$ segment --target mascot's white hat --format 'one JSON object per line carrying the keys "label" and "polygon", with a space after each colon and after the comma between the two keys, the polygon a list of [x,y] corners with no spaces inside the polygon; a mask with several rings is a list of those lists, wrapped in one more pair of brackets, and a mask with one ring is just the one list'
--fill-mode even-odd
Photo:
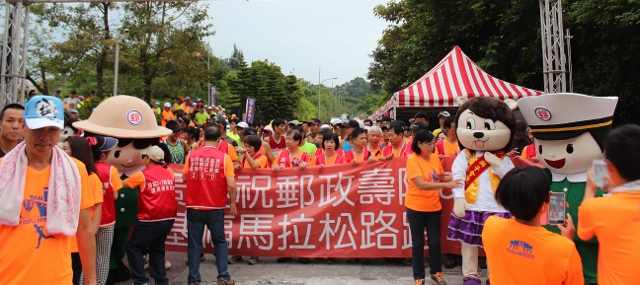
{"label": "mascot's white hat", "polygon": [[134,139],[155,138],[166,136],[172,133],[170,129],[158,126],[153,111],[149,105],[139,98],[125,95],[118,95],[105,100],[98,105],[88,120],[79,121],[72,124],[75,127],[92,133],[119,138],[130,138]]}
{"label": "mascot's white hat", "polygon": [[600,97],[569,93],[557,93],[523,98],[518,101],[519,108],[530,128],[532,133],[536,139],[547,140],[561,140],[574,138],[586,132],[591,132],[611,129],[613,116],[618,99],[617,97]]}

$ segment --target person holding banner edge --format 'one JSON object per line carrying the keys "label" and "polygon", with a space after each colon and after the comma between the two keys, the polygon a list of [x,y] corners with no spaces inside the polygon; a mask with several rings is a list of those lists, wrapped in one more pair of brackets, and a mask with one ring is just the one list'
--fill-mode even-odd
{"label": "person holding banner edge", "polygon": [[445,175],[443,168],[437,155],[433,153],[435,146],[435,137],[429,131],[421,131],[416,134],[411,146],[413,153],[409,157],[406,164],[408,187],[405,199],[405,205],[411,233],[412,245],[412,257],[413,273],[416,285],[422,285],[425,281],[424,252],[424,231],[426,227],[429,252],[430,278],[439,285],[447,285],[441,273],[442,269],[440,237],[442,206],[440,202],[440,189],[458,187],[462,185],[462,180],[452,180],[450,174]]}

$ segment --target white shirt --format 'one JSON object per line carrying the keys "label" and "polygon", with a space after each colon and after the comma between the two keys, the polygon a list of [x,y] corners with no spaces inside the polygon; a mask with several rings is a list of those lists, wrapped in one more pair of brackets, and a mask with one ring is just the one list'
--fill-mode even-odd
{"label": "white shirt", "polygon": [[[495,199],[494,190],[491,183],[490,176],[488,171],[492,172],[502,179],[507,173],[515,167],[511,160],[507,155],[502,160],[500,168],[496,170],[490,167],[486,170],[477,178],[479,181],[479,189],[477,198],[475,204],[469,204],[469,210],[472,211],[497,212],[508,212],[505,208],[499,205]],[[465,181],[468,166],[467,153],[464,149],[456,157],[452,165],[452,178]],[[464,188],[465,186],[452,188],[454,198],[465,198]],[[479,159],[485,153],[481,151],[476,151],[476,155]]]}

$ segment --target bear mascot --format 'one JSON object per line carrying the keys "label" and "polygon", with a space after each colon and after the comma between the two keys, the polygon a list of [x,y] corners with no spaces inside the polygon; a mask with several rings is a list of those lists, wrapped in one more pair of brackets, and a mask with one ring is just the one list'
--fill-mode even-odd
{"label": "bear mascot", "polygon": [[447,239],[461,241],[462,269],[464,277],[463,285],[476,285],[481,284],[478,272],[478,249],[483,246],[481,236],[485,220],[490,216],[494,215],[510,219],[511,214],[496,202],[494,194],[502,177],[515,167],[505,151],[511,144],[515,128],[515,119],[513,112],[517,105],[513,100],[502,101],[489,97],[477,97],[470,99],[463,98],[458,99],[459,107],[456,117],[457,128],[456,129],[461,151],[454,160],[451,170],[453,180],[459,179],[465,182],[463,186],[452,189],[454,196],[454,207],[448,226]]}
{"label": "bear mascot", "polygon": [[[159,145],[160,137],[167,136],[173,132],[169,129],[158,126],[152,109],[147,103],[135,97],[123,95],[108,98],[99,104],[91,115],[89,119],[73,123],[74,127],[89,133],[113,137],[118,139],[118,143],[110,152],[104,162],[113,166],[117,169],[123,180],[135,173],[141,171],[146,167],[140,152],[154,145]],[[124,188],[118,191],[118,195],[115,201],[116,213],[116,222],[114,230],[114,235],[110,258],[109,274],[107,284],[125,281],[130,279],[130,272],[123,262],[131,226],[138,221],[137,217],[138,189]]]}
{"label": "bear mascot", "polygon": [[[593,160],[604,158],[604,139],[611,129],[613,116],[617,102],[617,97],[597,97],[578,94],[563,93],[524,98],[518,101],[519,108],[530,127],[535,140],[535,150],[540,163],[545,167],[552,181],[551,186],[551,191],[565,193],[567,204],[566,212],[570,215],[576,228],[578,227],[578,209],[584,197],[588,170],[592,167]],[[590,284],[597,284],[597,268],[598,246],[596,238],[584,242],[576,234],[573,240],[582,260],[585,283]],[[559,233],[559,229],[555,226],[546,225],[547,229],[553,232]],[[602,196],[605,192],[599,189],[595,196]]]}

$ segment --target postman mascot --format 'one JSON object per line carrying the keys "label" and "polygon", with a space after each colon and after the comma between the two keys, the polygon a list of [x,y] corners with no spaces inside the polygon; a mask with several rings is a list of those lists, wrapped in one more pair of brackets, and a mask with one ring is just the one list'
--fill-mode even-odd
{"label": "postman mascot", "polygon": [[[617,102],[617,97],[597,97],[578,94],[560,93],[520,99],[518,103],[519,107],[535,138],[535,147],[540,163],[544,165],[552,180],[551,191],[565,193],[568,206],[567,212],[571,217],[576,228],[578,224],[578,209],[583,199],[586,185],[587,173],[595,159],[603,159],[604,139],[611,129],[613,116]],[[597,284],[597,268],[598,246],[596,238],[588,241],[582,241],[576,234],[573,239],[582,261],[585,283],[590,284]],[[547,229],[553,232],[559,233],[559,228],[547,225]],[[604,192],[599,189],[596,196],[602,196]]]}
{"label": "postman mascot", "polygon": [[[145,164],[140,152],[154,145],[159,144],[159,138],[171,134],[171,130],[157,125],[153,111],[145,102],[135,97],[120,95],[106,99],[98,105],[88,120],[80,121],[73,124],[77,128],[89,133],[93,133],[118,138],[118,145],[111,150],[108,156],[104,161],[118,169],[123,180],[131,175],[144,169]],[[110,269],[107,284],[112,284],[130,279],[130,272],[123,262],[126,251],[126,245],[128,240],[130,228],[138,221],[137,217],[138,189],[124,188],[118,191],[118,195],[115,201],[116,211],[116,220],[113,243],[110,258]]]}
{"label": "postman mascot", "polygon": [[456,133],[462,150],[456,157],[452,165],[452,178],[465,181],[464,186],[453,188],[454,199],[454,208],[448,226],[447,239],[461,241],[462,268],[464,279],[463,285],[476,285],[481,284],[478,272],[478,249],[483,246],[481,234],[485,220],[490,216],[494,215],[510,219],[511,214],[496,202],[494,194],[502,177],[515,167],[505,151],[510,146],[515,128],[515,118],[512,111],[517,105],[515,101],[509,100],[505,102],[489,97],[477,97],[470,99],[458,99],[459,107],[456,117],[457,126]]}

